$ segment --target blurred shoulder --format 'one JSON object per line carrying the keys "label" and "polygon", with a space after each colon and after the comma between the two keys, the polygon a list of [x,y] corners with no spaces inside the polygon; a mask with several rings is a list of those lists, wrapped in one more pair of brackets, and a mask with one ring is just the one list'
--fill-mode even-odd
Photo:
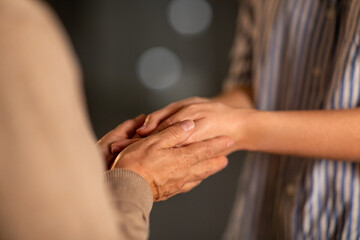
{"label": "blurred shoulder", "polygon": [[35,26],[40,27],[49,27],[52,25],[60,25],[55,15],[47,4],[41,1],[33,0],[0,0],[0,26],[2,29],[6,27],[11,27],[15,26],[17,29],[25,27]]}
{"label": "blurred shoulder", "polygon": [[30,69],[33,73],[38,69],[44,74],[49,74],[49,72],[58,72],[63,75],[70,71],[72,76],[78,74],[78,65],[76,57],[66,33],[56,15],[48,5],[44,1],[30,0],[0,0],[0,73],[2,69],[4,74],[9,74],[9,67],[5,69],[5,65],[8,66],[20,66],[16,69]]}
{"label": "blurred shoulder", "polygon": [[43,43],[51,42],[54,47],[66,48],[71,49],[71,45],[60,21],[50,7],[45,2],[36,0],[0,0],[0,44],[6,46],[12,43],[11,45],[16,45],[13,43],[21,41],[21,46],[29,45],[35,42],[40,43],[45,42]]}

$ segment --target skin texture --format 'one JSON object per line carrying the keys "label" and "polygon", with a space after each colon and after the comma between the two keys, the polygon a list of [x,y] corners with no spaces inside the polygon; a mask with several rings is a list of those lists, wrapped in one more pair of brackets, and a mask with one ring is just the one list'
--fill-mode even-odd
{"label": "skin texture", "polygon": [[[135,134],[135,130],[145,121],[145,115],[141,115],[134,119],[129,120],[120,125],[100,139],[98,144],[110,169],[121,168],[131,170],[137,173],[145,179],[149,184],[153,193],[154,201],[161,201],[180,193],[188,192],[201,183],[201,181],[221,170],[227,166],[228,161],[226,157],[220,154],[233,145],[233,141],[228,137],[217,137],[186,145],[182,144],[187,141],[193,133],[195,125],[193,121],[189,120],[177,123],[157,133],[145,138],[139,138],[131,139]],[[118,154],[111,152],[111,145],[116,141],[118,147],[123,146],[124,150]],[[180,145],[185,145],[181,147],[176,147]]]}
{"label": "skin texture", "polygon": [[149,114],[143,126],[136,131],[141,137],[164,129],[181,120],[188,119],[195,121],[197,127],[192,137],[188,139],[187,143],[199,141],[209,138],[225,135],[235,140],[235,144],[231,151],[240,150],[258,151],[282,154],[356,161],[360,160],[360,123],[360,109],[339,110],[265,112],[253,109],[252,97],[246,89],[250,88],[241,88],[226,92],[212,100],[206,99],[192,98],[173,103],[153,113]]}

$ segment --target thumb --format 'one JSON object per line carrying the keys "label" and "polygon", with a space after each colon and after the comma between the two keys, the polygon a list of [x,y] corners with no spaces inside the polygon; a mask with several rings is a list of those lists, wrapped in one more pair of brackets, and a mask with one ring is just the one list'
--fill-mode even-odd
{"label": "thumb", "polygon": [[157,138],[160,140],[158,142],[161,148],[170,148],[175,146],[185,141],[189,138],[193,131],[195,125],[193,121],[191,120],[185,120],[169,127],[160,132],[153,135],[152,137]]}

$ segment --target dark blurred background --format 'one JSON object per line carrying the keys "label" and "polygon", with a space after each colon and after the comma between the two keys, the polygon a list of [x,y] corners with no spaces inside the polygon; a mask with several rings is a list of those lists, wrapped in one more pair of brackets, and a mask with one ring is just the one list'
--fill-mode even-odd
{"label": "dark blurred background", "polygon": [[[238,5],[237,0],[152,0],[78,0],[74,1],[56,0],[48,0],[49,4],[53,7],[65,25],[82,65],[84,76],[84,81],[89,111],[95,133],[99,138],[118,124],[141,113],[149,113],[173,102],[192,96],[212,97],[220,92],[223,79],[226,75],[229,63],[228,57],[234,33]],[[242,163],[243,153],[235,153],[230,156],[230,164],[225,170],[205,181],[199,187],[187,194],[179,195],[167,201],[154,204],[151,219],[151,240],[172,239],[220,239],[225,228],[232,205],[238,177]]]}

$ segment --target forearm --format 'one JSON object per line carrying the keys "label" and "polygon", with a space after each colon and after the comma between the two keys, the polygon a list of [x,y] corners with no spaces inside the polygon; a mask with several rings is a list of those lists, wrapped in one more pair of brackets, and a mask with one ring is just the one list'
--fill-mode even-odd
{"label": "forearm", "polygon": [[267,112],[255,111],[249,114],[245,118],[245,124],[241,125],[246,129],[243,138],[243,142],[239,143],[238,148],[242,145],[246,149],[252,151],[256,151],[312,157],[320,157],[334,159],[355,160],[360,159],[360,126],[359,122],[360,116],[360,109],[353,109],[351,110],[315,111],[301,111]]}
{"label": "forearm", "polygon": [[241,87],[237,87],[227,91],[225,91],[219,95],[213,98],[213,100],[233,107],[242,108],[253,108],[254,106],[252,94],[252,90],[251,86],[245,86]]}

